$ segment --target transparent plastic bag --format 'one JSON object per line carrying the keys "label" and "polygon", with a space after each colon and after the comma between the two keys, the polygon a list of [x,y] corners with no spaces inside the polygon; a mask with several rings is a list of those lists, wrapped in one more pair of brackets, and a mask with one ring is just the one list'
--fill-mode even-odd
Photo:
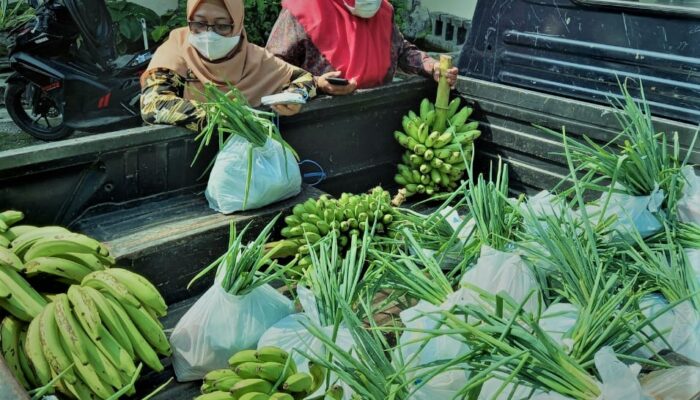
{"label": "transparent plastic bag", "polygon": [[[408,377],[416,385],[424,384],[419,377],[428,375],[435,367],[428,364],[441,360],[446,361],[451,361],[468,353],[470,349],[465,343],[450,335],[439,336],[427,339],[431,335],[421,332],[415,332],[410,330],[429,330],[438,329],[440,322],[440,311],[452,309],[452,305],[448,302],[438,307],[421,300],[417,305],[401,312],[400,317],[406,329],[399,338],[399,349],[402,361],[408,370]],[[468,383],[469,375],[466,364],[460,364],[440,373],[411,394],[411,399],[420,400],[451,399]],[[425,368],[419,367],[426,364]]]}
{"label": "transparent plastic bag", "polygon": [[641,369],[637,363],[629,366],[618,360],[612,348],[606,346],[599,350],[594,357],[595,365],[602,382],[600,385],[601,393],[599,400],[646,400],[649,398],[644,395],[640,384],[637,377]]}
{"label": "transparent plastic bag", "polygon": [[697,284],[700,288],[700,249],[686,249],[685,251],[692,270],[697,281]]}
{"label": "transparent plastic bag", "polygon": [[670,400],[692,400],[700,397],[700,367],[684,366],[651,372],[640,379],[641,386],[645,394],[655,399]]}
{"label": "transparent plastic bag", "polygon": [[477,400],[528,400],[535,396],[542,395],[545,393],[541,391],[522,384],[512,383],[507,383],[497,395],[497,393],[504,383],[503,379],[499,377],[492,377],[483,384]]}
{"label": "transparent plastic bag", "polygon": [[[517,303],[524,301],[526,297],[530,296],[525,304],[524,309],[529,312],[533,313],[537,311],[540,289],[535,275],[517,252],[503,252],[484,245],[481,250],[481,254],[475,266],[467,271],[462,278],[460,283],[475,286],[486,292],[494,294],[504,292],[514,299]],[[458,291],[461,298],[458,304],[476,304],[485,305],[480,299],[478,293],[466,286]],[[530,295],[533,290],[535,294]]]}
{"label": "transparent plastic bag", "polygon": [[[631,240],[635,229],[644,238],[648,237],[660,231],[663,227],[655,214],[659,213],[665,197],[664,191],[658,188],[649,196],[635,196],[619,193],[604,194],[595,206],[587,207],[587,211],[590,217],[595,219],[603,219],[615,215],[617,219],[613,228],[624,238]],[[604,217],[601,213],[606,201],[609,201]]]}
{"label": "transparent plastic bag", "polygon": [[[255,147],[245,139],[239,136],[234,136],[219,153],[210,175],[205,195],[211,208],[219,212],[226,214],[244,210],[256,209],[294,196],[300,193],[302,180],[298,165],[292,152],[276,140],[268,139],[263,147]],[[249,154],[252,150],[252,171],[249,189],[246,198],[246,183],[248,174]]]}
{"label": "transparent plastic bag", "polygon": [[579,312],[576,306],[568,303],[559,303],[549,306],[542,314],[539,321],[539,326],[556,342],[568,353],[573,347],[573,342],[571,338],[571,334],[578,318]]}
{"label": "transparent plastic bag", "polygon": [[[258,348],[269,346],[276,346],[288,352],[292,357],[300,372],[309,372],[309,360],[298,351],[299,350],[313,356],[317,356],[322,358],[326,356],[325,345],[306,329],[305,325],[313,324],[321,328],[329,338],[333,335],[334,326],[321,326],[317,305],[312,292],[306,287],[298,286],[297,293],[304,312],[290,315],[270,327],[260,338],[258,342]],[[345,351],[350,352],[353,346],[353,341],[351,332],[341,324],[336,333],[335,343]],[[344,389],[344,399],[349,400],[352,394],[352,390],[343,383]],[[313,397],[323,394],[327,389],[324,383],[318,391],[309,397]],[[330,379],[331,383],[337,381],[337,377],[332,374]]]}
{"label": "transparent plastic bag", "polygon": [[[656,352],[669,349],[694,361],[700,362],[700,314],[694,308],[691,303],[686,301],[677,305],[673,308],[656,317],[652,322],[654,328],[648,327],[643,328],[641,332],[650,337],[657,336],[657,330],[663,337],[656,337],[650,344]],[[662,295],[650,295],[644,297],[640,302],[640,307],[643,314],[649,318],[663,311],[669,304]],[[647,358],[653,356],[651,350],[644,347],[636,351],[636,355]]]}
{"label": "transparent plastic bag", "polygon": [[173,350],[173,365],[177,379],[182,382],[200,379],[209,371],[228,367],[228,357],[239,351],[246,349],[255,349],[262,334],[271,326],[293,312],[293,303],[269,285],[260,286],[244,296],[232,295],[224,291],[217,279],[214,285],[188,310],[175,327],[170,338]]}
{"label": "transparent plastic bag", "polygon": [[700,176],[697,176],[692,166],[687,166],[682,169],[682,174],[686,181],[682,196],[678,201],[677,206],[679,219],[683,222],[700,224]]}

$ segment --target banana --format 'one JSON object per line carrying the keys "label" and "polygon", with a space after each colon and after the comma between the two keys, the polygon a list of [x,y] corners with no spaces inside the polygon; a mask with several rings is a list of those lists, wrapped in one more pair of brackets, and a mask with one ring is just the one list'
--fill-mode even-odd
{"label": "banana", "polygon": [[84,365],[74,357],[75,369],[82,382],[88,387],[90,391],[97,395],[101,399],[106,399],[113,395],[114,395],[114,390],[107,384],[102,381],[92,366],[88,365]]}
{"label": "banana", "polygon": [[295,398],[291,394],[280,392],[278,392],[271,395],[270,395],[269,399],[272,400],[294,400]]}
{"label": "banana", "polygon": [[63,380],[69,384],[74,384],[77,380],[73,367],[69,368],[73,361],[64,351],[55,318],[55,303],[48,303],[38,318],[40,318],[39,326],[40,340],[44,356],[49,365],[53,375],[57,375],[64,371]]}
{"label": "banana", "polygon": [[36,226],[28,225],[12,225],[4,234],[5,237],[12,242],[13,241],[20,236],[30,232],[38,228]]}
{"label": "banana", "polygon": [[427,115],[430,110],[430,103],[429,99],[425,98],[421,101],[419,112],[419,115],[421,119],[426,119]]}
{"label": "banana", "polygon": [[239,376],[231,369],[220,369],[218,370],[210,371],[204,376],[203,381],[206,383],[212,383],[218,380],[226,378],[235,377]]}
{"label": "banana", "polygon": [[158,316],[162,317],[167,314],[167,306],[163,298],[158,290],[149,280],[142,276],[125,269],[117,268],[110,268],[104,272],[113,276],[126,286],[131,294],[135,296],[141,303],[141,304],[154,311]]}
{"label": "banana", "polygon": [[193,399],[196,400],[237,400],[237,398],[233,396],[230,392],[226,391],[221,391],[217,392],[213,392],[201,395]]}
{"label": "banana", "polygon": [[57,234],[46,237],[35,242],[31,247],[24,255],[24,260],[26,261],[41,257],[47,257],[67,253],[76,253],[99,254],[102,248],[102,243],[87,236],[75,233],[68,233],[66,234]]}
{"label": "banana", "polygon": [[261,378],[274,383],[281,379],[286,380],[290,376],[296,372],[290,367],[285,369],[285,365],[280,363],[274,362],[264,362],[256,365],[257,370],[255,375]]}
{"label": "banana", "polygon": [[17,271],[10,267],[4,265],[0,265],[0,280],[5,287],[11,293],[11,297],[8,301],[20,308],[25,314],[31,317],[38,315],[46,304],[45,300]]}
{"label": "banana", "polygon": [[235,398],[239,398],[245,394],[255,392],[266,393],[270,392],[273,388],[271,383],[266,381],[262,379],[245,379],[238,382],[232,387],[230,391]]}
{"label": "banana", "polygon": [[20,344],[21,324],[17,319],[8,316],[4,318],[0,324],[0,340],[2,355],[8,367],[21,385],[25,388],[29,389],[29,383],[22,369],[20,358]]}
{"label": "banana", "polygon": [[0,233],[0,248],[7,249],[9,248],[11,244],[11,240],[8,239],[4,236],[2,235],[6,232],[2,232],[4,233]]}
{"label": "banana", "polygon": [[95,271],[86,276],[83,280],[81,285],[90,287],[108,293],[126,305],[128,304],[134,307],[140,307],[141,304],[137,298],[129,292],[129,290],[126,286],[113,276],[103,271]]}
{"label": "banana", "polygon": [[65,259],[82,265],[92,271],[99,271],[104,270],[108,267],[115,264],[114,262],[106,260],[102,257],[98,257],[92,254],[78,253],[64,253],[54,256],[56,257]]}
{"label": "banana", "polygon": [[270,396],[265,393],[255,392],[251,392],[245,394],[240,397],[239,396],[239,400],[269,400]]}
{"label": "banana", "polygon": [[265,361],[257,358],[257,352],[254,350],[244,350],[238,352],[229,358],[228,362],[230,367],[234,368],[243,363],[248,362],[254,362]]}
{"label": "banana", "polygon": [[202,393],[205,393],[219,391],[230,391],[233,386],[237,383],[243,379],[237,376],[231,376],[229,377],[222,378],[213,382],[204,382],[201,388]]}
{"label": "banana", "polygon": [[94,339],[99,337],[99,329],[102,325],[99,313],[95,304],[89,296],[84,291],[82,287],[75,285],[71,285],[67,292],[67,297],[73,307],[74,313],[83,328],[90,337]]}
{"label": "banana", "polygon": [[234,370],[237,375],[244,379],[258,378],[258,366],[262,364],[256,362],[245,362],[235,367]]}
{"label": "banana", "polygon": [[144,307],[134,307],[129,304],[123,304],[123,308],[127,313],[136,327],[149,344],[159,353],[165,356],[170,356],[171,350],[168,340],[159,322],[150,315]]}
{"label": "banana", "polygon": [[460,97],[456,97],[449,103],[447,116],[449,117],[447,118],[452,118],[457,112],[461,104],[461,99]]}
{"label": "banana", "polygon": [[326,372],[324,368],[318,364],[311,362],[309,364],[309,373],[312,377],[313,381],[313,385],[309,391],[309,393],[313,393],[317,391],[322,385],[325,379]]}
{"label": "banana", "polygon": [[313,377],[309,374],[304,372],[300,372],[289,377],[284,383],[282,387],[285,391],[289,392],[298,393],[309,393],[313,386]]}
{"label": "banana", "polygon": [[324,400],[341,400],[343,399],[344,391],[343,387],[339,385],[334,385],[326,391]]}
{"label": "banana", "polygon": [[4,247],[0,246],[0,264],[12,267],[17,271],[22,272],[24,268],[22,261],[10,250]]}
{"label": "banana", "polygon": [[20,211],[8,210],[0,213],[0,219],[5,225],[7,229],[0,229],[4,232],[10,227],[20,221],[24,218],[24,214]]}
{"label": "banana", "polygon": [[72,312],[67,296],[64,294],[58,294],[54,300],[55,308],[55,321],[57,325],[64,344],[64,349],[82,364],[88,364],[89,362],[86,346],[81,340],[84,333]]}
{"label": "banana", "polygon": [[90,389],[85,383],[80,380],[78,380],[72,383],[70,383],[65,381],[61,383],[65,386],[65,391],[69,396],[74,397],[79,400],[91,400],[95,398],[95,397]]}
{"label": "banana", "polygon": [[43,386],[47,384],[51,381],[51,370],[47,361],[43,353],[39,330],[39,326],[40,322],[39,318],[35,318],[30,323],[28,327],[24,344],[24,351],[35,374],[37,386]]}
{"label": "banana", "polygon": [[18,355],[21,368],[24,375],[28,382],[29,386],[27,389],[32,389],[37,387],[42,386],[32,366],[25,349],[26,347],[26,341],[27,333],[26,331],[22,331],[19,338],[18,345]]}
{"label": "banana", "polygon": [[36,242],[46,237],[57,234],[67,234],[71,231],[59,226],[46,226],[23,232],[22,234],[18,234],[17,238],[12,241],[12,250],[21,258],[28,249]]}
{"label": "banana", "polygon": [[97,309],[101,323],[106,327],[109,332],[121,346],[121,347],[125,349],[132,359],[134,358],[134,349],[125,328],[120,319],[114,311],[109,303],[102,293],[90,287],[80,287],[80,291],[90,299]]}
{"label": "banana", "polygon": [[128,314],[115,298],[110,295],[104,296],[114,312],[121,321],[128,336],[129,340],[133,346],[135,355],[150,368],[157,372],[163,371],[164,369],[157,354],[141,334],[138,329],[131,320]]}
{"label": "banana", "polygon": [[51,275],[62,278],[71,283],[80,283],[85,276],[93,271],[80,264],[65,259],[54,257],[39,257],[26,262],[24,266],[28,277],[33,277],[40,274],[44,274]]}

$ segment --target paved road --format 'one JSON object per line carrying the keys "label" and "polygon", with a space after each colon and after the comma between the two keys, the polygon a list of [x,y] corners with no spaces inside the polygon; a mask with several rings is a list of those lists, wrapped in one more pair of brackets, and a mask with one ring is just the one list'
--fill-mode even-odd
{"label": "paved road", "polygon": [[[34,144],[38,144],[45,143],[20,130],[12,121],[7,113],[7,111],[3,106],[0,110],[0,151],[8,150],[30,146]],[[71,138],[89,135],[89,133],[77,132],[71,136]]]}

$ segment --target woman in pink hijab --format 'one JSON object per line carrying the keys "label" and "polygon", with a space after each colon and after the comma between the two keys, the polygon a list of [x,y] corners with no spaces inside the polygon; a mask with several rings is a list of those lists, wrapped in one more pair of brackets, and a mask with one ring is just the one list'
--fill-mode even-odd
{"label": "woman in pink hijab", "polygon": [[[280,58],[313,74],[319,89],[329,94],[338,95],[351,93],[357,88],[369,88],[379,86],[392,81],[395,71],[399,68],[405,72],[440,79],[436,61],[404,39],[394,22],[394,10],[387,0],[282,0],[283,9],[271,33],[266,48]],[[342,77],[350,81],[347,86],[332,85],[327,78]],[[453,86],[457,78],[457,68],[449,70],[448,80]]]}

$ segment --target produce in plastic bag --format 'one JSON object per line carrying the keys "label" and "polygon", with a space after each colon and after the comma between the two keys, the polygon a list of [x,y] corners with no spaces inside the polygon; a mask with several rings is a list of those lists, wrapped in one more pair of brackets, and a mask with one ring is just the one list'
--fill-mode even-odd
{"label": "produce in plastic bag", "polygon": [[[505,292],[518,303],[530,296],[524,307],[526,311],[533,313],[537,311],[540,290],[535,276],[519,254],[499,251],[485,245],[481,248],[481,254],[475,266],[467,271],[461,279],[461,285],[473,285],[488,293],[495,294]],[[461,295],[460,304],[486,304],[480,300],[478,293],[467,287],[458,291]]]}
{"label": "produce in plastic bag", "polygon": [[[256,147],[240,136],[233,136],[217,156],[216,161],[211,172],[205,194],[211,208],[219,212],[227,214],[243,210],[257,209],[278,201],[292,197],[300,193],[302,180],[300,172],[293,153],[278,141],[269,138],[262,147]],[[250,184],[247,189],[247,178],[250,172]],[[249,164],[252,168],[249,172]]]}
{"label": "produce in plastic bag", "polygon": [[641,368],[638,364],[628,366],[617,359],[615,354],[611,347],[604,347],[594,355],[595,365],[602,382],[600,386],[601,392],[600,400],[644,400],[649,399],[643,393],[641,386],[637,378]]}
{"label": "produce in plastic bag", "polygon": [[[586,207],[590,217],[596,219],[604,219],[613,215],[618,218],[613,228],[624,238],[629,238],[633,236],[633,231],[635,228],[644,239],[658,232],[663,228],[656,215],[660,210],[665,198],[664,190],[658,189],[648,196],[635,196],[619,193],[604,194],[593,207]],[[604,216],[600,215],[607,200],[609,202]]]}
{"label": "produce in plastic bag", "polygon": [[700,224],[700,176],[696,175],[692,166],[687,166],[682,169],[682,174],[686,181],[686,185],[684,188],[682,197],[678,201],[677,206],[679,219],[683,222]]}
{"label": "produce in plastic bag", "polygon": [[[415,386],[423,383],[418,377],[429,375],[434,366],[415,370],[420,366],[429,364],[439,360],[451,361],[470,352],[469,347],[462,341],[448,335],[437,336],[425,341],[430,335],[426,333],[411,331],[412,330],[438,330],[441,310],[449,310],[453,305],[449,301],[439,307],[433,305],[425,301],[420,301],[417,305],[401,312],[400,317],[406,328],[400,337],[399,342],[402,361],[409,371],[408,378],[413,380]],[[466,365],[462,364],[440,373],[431,379],[412,394],[411,398],[417,400],[451,399],[468,383],[469,375]]]}
{"label": "produce in plastic bag", "polygon": [[542,314],[539,321],[539,325],[550,337],[567,351],[573,348],[573,342],[571,336],[574,327],[578,318],[579,310],[574,305],[567,303],[559,303],[549,306]]}
{"label": "produce in plastic bag", "polygon": [[641,386],[645,394],[655,399],[672,400],[692,400],[700,397],[700,367],[682,366],[668,369],[651,372],[640,379]]}
{"label": "produce in plastic bag", "polygon": [[697,280],[697,283],[700,287],[700,249],[685,249],[686,255],[694,274]]}
{"label": "produce in plastic bag", "polygon": [[[655,330],[664,337],[657,337],[650,344],[657,353],[665,349],[670,349],[677,353],[700,363],[700,315],[694,308],[691,303],[686,301],[677,305],[673,308],[658,316],[652,322],[654,329],[647,327],[643,328],[642,332],[650,337],[656,335]],[[640,307],[644,315],[649,318],[663,311],[669,304],[662,295],[650,295],[641,300]],[[652,352],[646,348],[641,348],[635,353],[644,357],[652,357]]]}
{"label": "produce in plastic bag", "polygon": [[[533,396],[542,395],[544,392],[522,384],[512,383],[506,383],[504,387],[504,380],[498,377],[492,377],[484,383],[478,396],[478,400],[525,400],[529,399]],[[497,392],[501,389],[500,393]]]}
{"label": "produce in plastic bag", "polygon": [[[321,326],[318,308],[312,292],[306,287],[298,286],[297,293],[304,312],[290,315],[270,327],[260,338],[258,342],[258,348],[269,346],[278,347],[290,353],[300,372],[309,372],[309,361],[299,351],[322,358],[327,356],[324,344],[306,329],[305,324],[313,324],[322,329],[327,336],[332,337],[334,330],[333,326]],[[349,352],[353,345],[353,340],[350,332],[341,325],[337,330],[335,343],[341,348]],[[351,394],[350,388],[346,388],[344,397],[349,399]],[[321,393],[326,389],[323,385],[317,394]],[[331,377],[331,381],[337,380]]]}
{"label": "produce in plastic bag", "polygon": [[248,294],[241,296],[231,295],[223,290],[217,279],[216,283],[194,304],[180,320],[174,329],[170,339],[173,349],[173,365],[178,381],[182,382],[200,379],[208,372],[216,369],[227,368],[229,356],[241,350],[255,348],[261,335],[271,326],[293,311],[291,301],[268,285],[258,287]]}

